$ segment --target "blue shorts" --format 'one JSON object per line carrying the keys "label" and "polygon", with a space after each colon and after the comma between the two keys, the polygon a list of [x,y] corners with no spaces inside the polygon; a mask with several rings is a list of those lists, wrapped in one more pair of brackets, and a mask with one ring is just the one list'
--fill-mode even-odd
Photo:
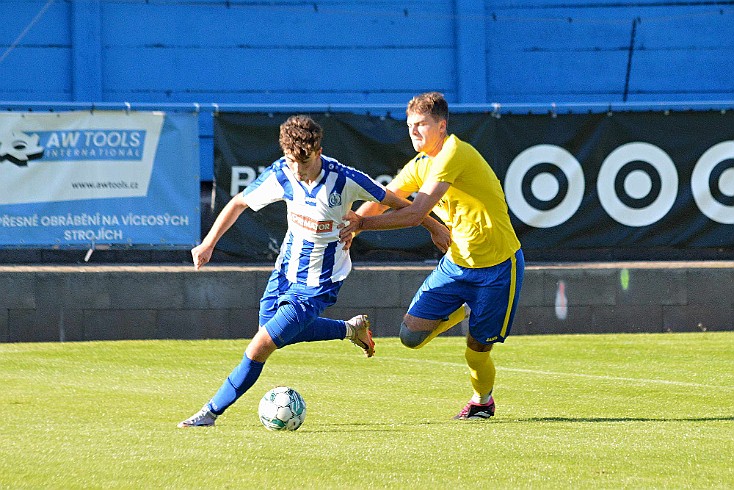
{"label": "blue shorts", "polygon": [[464,268],[443,257],[437,267],[426,279],[412,300],[408,313],[413,316],[430,320],[447,319],[450,314],[466,303],[471,310],[469,321],[469,333],[474,339],[483,344],[503,342],[510,332],[516,310],[524,275],[524,258],[521,248],[509,259],[495,266],[484,268]]}
{"label": "blue shorts", "polygon": [[[284,274],[279,270],[274,270],[271,274],[260,301],[259,312],[259,325],[266,327],[275,344],[280,348],[287,344],[305,328],[321,315],[324,310],[336,302],[342,282],[336,282],[329,285],[316,287],[309,287],[291,283],[286,279]],[[281,325],[275,322],[269,322],[275,315],[279,307],[284,303],[290,303],[296,307],[297,317],[288,322]]]}

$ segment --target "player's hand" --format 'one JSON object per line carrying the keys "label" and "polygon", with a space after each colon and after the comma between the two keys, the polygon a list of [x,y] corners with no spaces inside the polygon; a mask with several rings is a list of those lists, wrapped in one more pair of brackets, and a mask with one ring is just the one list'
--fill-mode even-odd
{"label": "player's hand", "polygon": [[344,237],[344,238],[339,240],[343,243],[343,249],[345,250],[349,250],[353,241],[354,237],[354,234],[349,234]]}
{"label": "player's hand", "polygon": [[447,252],[452,242],[450,230],[444,225],[441,225],[430,231],[432,240],[435,246],[443,253]]}
{"label": "player's hand", "polygon": [[362,218],[350,209],[342,218],[342,222],[336,227],[340,230],[339,235],[340,241],[344,243],[349,239],[350,243],[354,236],[359,230]]}
{"label": "player's hand", "polygon": [[213,251],[213,247],[204,244],[200,244],[191,250],[192,257],[195,270],[198,270],[204,265],[210,261]]}

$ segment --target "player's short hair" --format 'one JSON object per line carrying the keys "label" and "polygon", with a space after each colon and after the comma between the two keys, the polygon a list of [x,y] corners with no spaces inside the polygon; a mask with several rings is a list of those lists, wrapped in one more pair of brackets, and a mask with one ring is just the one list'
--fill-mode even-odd
{"label": "player's short hair", "polygon": [[441,119],[448,121],[449,113],[448,104],[442,93],[436,92],[429,92],[417,95],[410,100],[407,106],[406,114],[417,114],[424,115],[429,114],[434,116],[440,120]]}
{"label": "player's short hair", "polygon": [[284,154],[294,158],[300,162],[307,160],[310,155],[321,148],[321,143],[323,135],[323,128],[310,117],[305,115],[293,115],[280,125],[280,130],[279,143]]}

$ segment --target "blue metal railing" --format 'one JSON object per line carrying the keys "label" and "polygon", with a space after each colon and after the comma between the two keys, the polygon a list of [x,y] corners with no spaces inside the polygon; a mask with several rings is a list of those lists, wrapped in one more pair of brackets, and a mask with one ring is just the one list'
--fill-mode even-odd
{"label": "blue metal railing", "polygon": [[[261,112],[270,113],[325,112],[343,112],[366,113],[378,115],[403,115],[406,104],[327,104],[323,103],[305,104],[261,104],[239,103],[177,103],[121,102],[100,102],[0,101],[0,111],[29,111],[120,110],[198,112],[208,113],[227,112]],[[675,101],[633,102],[523,103],[510,103],[450,104],[451,112],[468,113],[472,112],[501,114],[590,113],[637,111],[698,111],[721,110],[726,111],[734,109],[734,100],[721,101]]]}

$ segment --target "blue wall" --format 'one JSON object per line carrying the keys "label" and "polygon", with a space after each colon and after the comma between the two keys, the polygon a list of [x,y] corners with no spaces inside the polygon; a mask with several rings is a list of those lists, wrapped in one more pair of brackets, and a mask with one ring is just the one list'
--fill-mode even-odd
{"label": "blue wall", "polygon": [[[666,101],[713,101],[734,99],[734,1],[676,1],[484,0],[285,1],[271,2],[227,1],[40,0],[0,1],[0,101],[95,102],[309,104],[404,104],[415,92],[442,90],[452,104],[625,102]],[[201,116],[203,179],[211,175],[211,117]]]}

